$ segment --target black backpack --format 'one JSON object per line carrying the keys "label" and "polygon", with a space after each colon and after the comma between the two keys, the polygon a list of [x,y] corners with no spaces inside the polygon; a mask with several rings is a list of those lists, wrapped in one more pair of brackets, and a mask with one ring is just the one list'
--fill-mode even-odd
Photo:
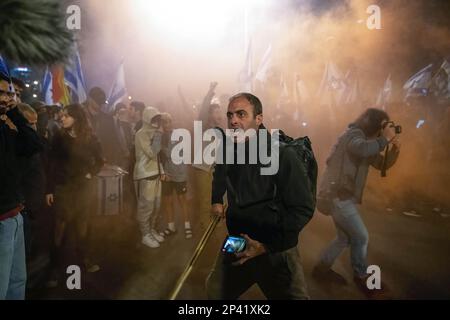
{"label": "black backpack", "polygon": [[294,148],[298,157],[300,163],[304,166],[304,170],[307,174],[308,178],[310,191],[315,205],[316,201],[317,182],[318,170],[318,166],[312,148],[310,139],[307,136],[294,139],[294,138],[288,136],[281,130],[279,130],[280,148]]}

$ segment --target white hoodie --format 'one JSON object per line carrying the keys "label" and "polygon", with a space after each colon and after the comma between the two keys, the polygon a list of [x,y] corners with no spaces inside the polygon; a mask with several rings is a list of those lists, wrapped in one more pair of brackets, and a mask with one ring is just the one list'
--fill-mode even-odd
{"label": "white hoodie", "polygon": [[157,129],[151,125],[151,120],[156,116],[161,114],[156,108],[150,107],[146,107],[143,112],[142,120],[143,124],[142,128],[135,134],[135,148],[136,160],[134,170],[134,180],[138,180],[158,175],[158,174],[163,173],[162,166],[158,169],[158,154],[153,152],[151,146],[153,138]]}

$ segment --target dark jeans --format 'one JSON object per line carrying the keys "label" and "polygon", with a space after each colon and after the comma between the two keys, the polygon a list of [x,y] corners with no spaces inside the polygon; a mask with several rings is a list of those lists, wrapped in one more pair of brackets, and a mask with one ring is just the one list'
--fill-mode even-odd
{"label": "dark jeans", "polygon": [[206,282],[208,299],[221,300],[233,300],[238,298],[254,284],[258,285],[266,297],[271,300],[282,299],[286,300],[309,299],[306,284],[299,254],[296,247],[295,247],[282,252],[262,255],[249,260],[240,266],[233,266],[226,258],[222,252],[219,253],[214,266],[209,275]]}

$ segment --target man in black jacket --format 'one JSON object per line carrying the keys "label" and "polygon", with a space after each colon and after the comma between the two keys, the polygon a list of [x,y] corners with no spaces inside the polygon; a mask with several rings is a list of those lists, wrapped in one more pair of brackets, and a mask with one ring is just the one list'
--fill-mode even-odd
{"label": "man in black jacket", "polygon": [[[227,115],[229,129],[245,131],[252,129],[257,133],[241,142],[234,140],[233,147],[237,150],[240,143],[246,144],[245,164],[216,164],[212,186],[212,213],[226,218],[227,228],[230,235],[240,236],[246,239],[246,249],[242,252],[229,256],[221,252],[207,280],[207,294],[210,299],[236,299],[256,282],[268,299],[309,299],[297,246],[299,233],[312,217],[315,208],[313,196],[310,191],[306,173],[299,159],[292,148],[282,148],[279,153],[279,170],[273,175],[261,175],[264,164],[259,158],[254,165],[249,160],[249,140],[267,136],[268,142],[273,140],[263,125],[262,105],[257,97],[248,93],[240,93],[230,98]],[[225,214],[222,199],[227,190],[228,208]],[[226,152],[230,151],[228,146]]]}
{"label": "man in black jacket", "polygon": [[20,213],[23,208],[23,197],[20,191],[20,180],[21,171],[19,157],[30,157],[42,149],[40,140],[35,130],[29,126],[28,122],[18,110],[14,98],[14,93],[9,83],[9,79],[2,76],[0,80],[0,179],[1,183],[0,194],[0,300],[7,299],[25,299],[26,274],[23,226],[23,220]]}

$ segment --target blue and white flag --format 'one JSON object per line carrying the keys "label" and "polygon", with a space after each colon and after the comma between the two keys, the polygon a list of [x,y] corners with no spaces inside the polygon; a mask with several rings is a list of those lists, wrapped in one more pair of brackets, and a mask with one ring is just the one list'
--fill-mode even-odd
{"label": "blue and white flag", "polygon": [[69,64],[65,66],[64,74],[65,84],[69,87],[71,91],[72,101],[81,103],[87,100],[86,87],[84,77],[81,64],[81,60],[77,49],[74,55],[70,60]]}
{"label": "blue and white flag", "polygon": [[252,66],[253,61],[252,60],[252,43],[249,29],[248,18],[248,9],[249,8],[245,7],[244,22],[244,54],[245,58],[244,65],[240,71],[238,76],[239,88],[240,92],[246,92],[253,93],[253,80],[254,76]]}
{"label": "blue and white flag", "polygon": [[5,76],[9,78],[9,91],[13,93],[14,93],[14,99],[16,102],[17,98],[17,97],[15,93],[15,89],[11,79],[11,75],[10,74],[6,63],[2,56],[0,54],[0,73]]}
{"label": "blue and white flag", "polygon": [[320,105],[335,106],[339,102],[346,89],[346,85],[342,74],[334,63],[328,62],[325,67],[324,73],[317,95],[318,96]]}
{"label": "blue and white flag", "polygon": [[46,105],[51,105],[55,104],[53,100],[52,83],[52,75],[48,67],[47,67],[45,71],[42,83],[42,94],[44,98]]}
{"label": "blue and white flag", "polygon": [[450,99],[450,63],[446,60],[444,60],[440,68],[433,77],[431,86],[433,92],[435,96],[441,99]]}
{"label": "blue and white flag", "polygon": [[280,80],[280,89],[277,103],[276,108],[279,109],[283,106],[290,103],[290,98],[288,89],[283,75],[281,75]]}
{"label": "blue and white flag", "polygon": [[295,107],[294,118],[295,121],[299,120],[302,112],[303,112],[307,105],[310,98],[310,95],[308,90],[302,78],[298,72],[294,76],[294,89],[293,91]]}
{"label": "blue and white flag", "polygon": [[113,112],[117,103],[121,102],[125,99],[127,95],[127,91],[125,83],[124,66],[123,60],[120,64],[118,69],[112,86],[109,94],[107,108],[106,112]]}
{"label": "blue and white flag", "polygon": [[10,78],[10,74],[9,73],[8,68],[5,61],[4,60],[0,54],[0,74],[1,74],[9,78]]}
{"label": "blue and white flag", "polygon": [[376,106],[385,110],[386,106],[390,101],[390,100],[392,93],[392,84],[391,75],[389,74],[382,89],[380,91],[377,98],[376,105]]}
{"label": "blue and white flag", "polygon": [[239,90],[243,92],[253,93],[253,81],[252,58],[252,51],[251,40],[247,40],[249,41],[246,43],[245,56],[245,60],[244,65],[239,74]]}
{"label": "blue and white flag", "polygon": [[352,69],[348,71],[343,81],[344,83],[344,89],[338,101],[338,105],[354,105],[361,101],[361,97],[359,83],[358,74],[356,68],[352,68]]}
{"label": "blue and white flag", "polygon": [[266,50],[260,62],[256,73],[255,78],[256,79],[263,83],[265,83],[266,82],[268,77],[269,71],[272,65],[272,48],[271,43]]}
{"label": "blue and white flag", "polygon": [[427,96],[430,88],[432,76],[432,63],[422,69],[407,80],[402,88],[406,91],[405,100],[410,97]]}

